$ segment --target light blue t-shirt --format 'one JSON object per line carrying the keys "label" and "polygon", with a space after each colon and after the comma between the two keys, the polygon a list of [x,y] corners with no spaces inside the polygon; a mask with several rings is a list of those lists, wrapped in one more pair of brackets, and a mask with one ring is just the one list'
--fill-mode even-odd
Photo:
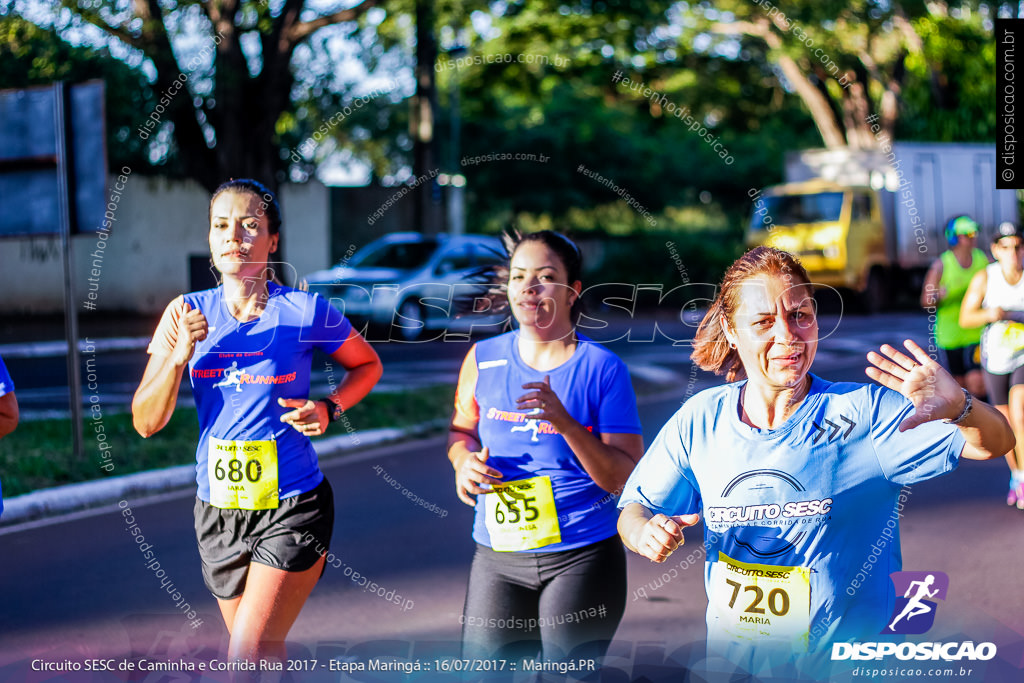
{"label": "light blue t-shirt", "polygon": [[[186,294],[183,299],[195,310],[200,310],[207,320],[209,331],[206,339],[197,343],[188,367],[200,423],[200,439],[196,453],[197,494],[200,499],[210,502],[210,485],[208,468],[210,439],[246,441],[275,441],[278,459],[279,499],[288,498],[311,490],[323,480],[315,451],[307,438],[279,418],[293,409],[279,406],[277,398],[305,398],[309,396],[312,353],[315,346],[328,354],[334,353],[348,337],[352,328],[348,320],[321,296],[268,283],[269,300],[259,319],[242,323],[230,314],[224,301],[222,287]],[[168,331],[173,322],[166,313],[149,351],[170,353],[174,338]]]}
{"label": "light blue t-shirt", "polygon": [[[529,392],[521,386],[529,382],[542,382],[547,374],[552,389],[572,417],[598,437],[606,433],[642,433],[635,397],[626,365],[615,354],[590,339],[579,336],[577,348],[570,359],[558,367],[547,371],[536,370],[525,364],[518,353],[518,332],[512,332],[477,343],[468,353],[460,376],[455,408],[471,419],[477,419],[480,442],[489,449],[488,465],[504,473],[503,481],[510,482],[541,476],[549,476],[559,523],[561,541],[544,545],[528,552],[553,552],[578,548],[615,536],[617,519],[615,496],[597,485],[564,439],[549,423],[529,418],[528,412],[517,408],[516,399]],[[480,544],[493,548],[485,519],[486,495],[477,497],[473,538]]]}
{"label": "light blue t-shirt", "polygon": [[746,648],[750,645],[729,635],[725,620],[740,618],[759,628],[758,619],[773,621],[788,608],[789,595],[768,595],[772,582],[747,589],[742,574],[719,564],[723,555],[740,563],[805,568],[810,591],[804,646],[811,653],[836,640],[877,639],[894,605],[889,574],[902,568],[897,503],[901,488],[954,470],[966,440],[955,426],[933,421],[901,433],[897,426],[915,410],[911,402],[898,393],[878,385],[827,382],[813,375],[809,394],[791,417],[777,429],[757,429],[739,419],[741,382],[709,389],[693,397],[668,421],[627,482],[619,506],[636,503],[667,516],[700,512],[705,525],[705,583],[709,601],[707,620],[709,645]]}
{"label": "light blue t-shirt", "polygon": [[[15,390],[14,384],[1,357],[0,359],[0,397],[12,392]],[[0,515],[2,515],[3,507],[2,486],[0,486]]]}

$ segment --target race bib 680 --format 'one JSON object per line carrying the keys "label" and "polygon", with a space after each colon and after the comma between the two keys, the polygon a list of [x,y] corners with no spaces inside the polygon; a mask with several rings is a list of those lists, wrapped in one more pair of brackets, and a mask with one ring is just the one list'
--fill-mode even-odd
{"label": "race bib 680", "polygon": [[209,441],[208,470],[210,486],[210,505],[223,509],[261,510],[277,508],[279,504],[278,463],[276,441],[270,440],[249,441],[216,439],[211,437]]}

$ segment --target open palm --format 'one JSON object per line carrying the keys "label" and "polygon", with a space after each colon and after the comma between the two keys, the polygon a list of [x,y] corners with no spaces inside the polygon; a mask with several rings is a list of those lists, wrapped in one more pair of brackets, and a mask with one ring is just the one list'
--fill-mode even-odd
{"label": "open palm", "polygon": [[957,418],[963,407],[963,391],[954,378],[938,363],[927,355],[921,347],[911,340],[905,340],[904,345],[913,357],[887,344],[880,348],[881,354],[873,351],[866,356],[871,364],[865,371],[867,375],[884,386],[899,392],[913,403],[916,411],[901,423],[899,431],[904,431],[933,420]]}

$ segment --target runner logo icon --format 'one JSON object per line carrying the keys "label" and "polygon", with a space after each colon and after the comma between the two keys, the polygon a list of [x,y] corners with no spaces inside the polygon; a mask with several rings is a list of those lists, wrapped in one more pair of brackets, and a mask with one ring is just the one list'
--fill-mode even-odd
{"label": "runner logo icon", "polygon": [[[541,427],[541,422],[534,418],[531,418],[526,420],[525,424],[510,428],[510,432],[531,432],[532,430],[531,442],[538,442],[539,440],[538,433]],[[541,412],[540,408],[535,408],[530,412],[534,414]]]}
{"label": "runner logo icon", "polygon": [[945,573],[937,571],[902,571],[892,573],[890,577],[895,589],[895,607],[883,634],[923,634],[931,628],[935,619],[937,604],[935,600],[945,600],[949,585],[949,578]]}
{"label": "runner logo icon", "polygon": [[224,379],[214,384],[213,387],[228,387],[235,386],[235,392],[242,392],[241,382],[241,378],[245,371],[238,368],[238,362],[233,360],[231,367],[224,370]]}

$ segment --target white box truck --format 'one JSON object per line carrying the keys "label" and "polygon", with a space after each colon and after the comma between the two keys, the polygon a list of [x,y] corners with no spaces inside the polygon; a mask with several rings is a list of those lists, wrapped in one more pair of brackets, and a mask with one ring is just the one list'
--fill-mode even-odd
{"label": "white box truck", "polygon": [[947,248],[943,230],[949,219],[965,213],[980,224],[979,247],[986,248],[1000,221],[1018,222],[1018,202],[1015,190],[996,190],[996,152],[994,144],[899,142],[886,151],[843,148],[806,150],[787,153],[785,172],[786,183],[750,193],[754,206],[747,239],[748,246],[763,244],[782,248],[798,256],[814,282],[859,292],[868,311],[877,311],[903,293],[919,294],[928,265]]}

